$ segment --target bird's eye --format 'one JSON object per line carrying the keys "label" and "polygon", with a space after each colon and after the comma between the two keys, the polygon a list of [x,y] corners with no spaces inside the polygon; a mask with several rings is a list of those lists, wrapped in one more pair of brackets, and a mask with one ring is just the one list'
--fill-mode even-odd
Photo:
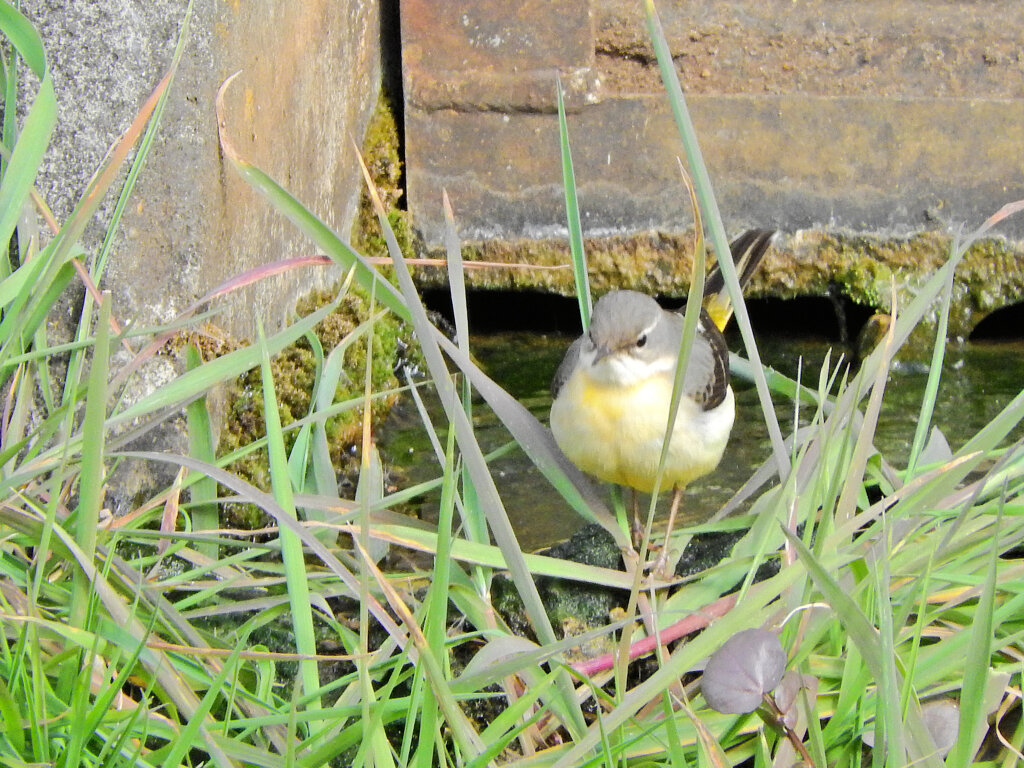
{"label": "bird's eye", "polygon": [[635,345],[639,348],[643,348],[647,343],[647,334],[641,334],[638,338]]}

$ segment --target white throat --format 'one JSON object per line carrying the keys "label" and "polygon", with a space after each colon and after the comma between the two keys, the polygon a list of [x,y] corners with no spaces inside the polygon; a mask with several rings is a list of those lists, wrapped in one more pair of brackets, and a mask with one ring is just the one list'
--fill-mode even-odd
{"label": "white throat", "polygon": [[627,350],[616,352],[596,361],[597,354],[596,349],[583,350],[580,359],[580,365],[589,374],[592,379],[603,384],[626,387],[631,387],[657,376],[672,375],[675,367],[675,359],[663,357],[653,360],[643,360],[633,355]]}

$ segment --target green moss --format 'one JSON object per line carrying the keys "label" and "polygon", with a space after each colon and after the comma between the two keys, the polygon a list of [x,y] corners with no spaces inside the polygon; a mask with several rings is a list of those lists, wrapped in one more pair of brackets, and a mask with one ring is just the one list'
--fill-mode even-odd
{"label": "green moss", "polygon": [[[371,362],[371,392],[378,395],[371,400],[371,418],[375,422],[384,418],[398,395],[386,393],[400,386],[393,370],[405,361],[407,346],[403,340],[405,327],[390,314],[374,322],[373,332],[351,343],[345,353],[344,372],[334,396],[336,402],[363,398],[368,340],[374,344]],[[286,427],[309,414],[312,394],[316,378],[316,356],[308,340],[302,339],[270,360],[282,426]],[[221,454],[227,454],[265,436],[263,389],[261,371],[257,368],[240,377],[230,394],[226,420],[220,443]],[[354,449],[361,441],[363,410],[361,402],[354,407],[328,419],[326,427],[332,462],[340,475],[354,474],[359,466]],[[357,288],[350,288],[338,308],[317,325],[314,331],[326,356],[369,317],[367,295]],[[262,489],[270,489],[270,479],[266,452],[260,449],[236,461],[228,469]],[[234,527],[257,528],[269,523],[262,509],[250,505],[227,505],[226,524]],[[296,310],[301,317],[333,300],[336,294],[332,291],[316,291],[300,302]],[[285,447],[291,451],[297,431],[285,432]]]}
{"label": "green moss", "polygon": [[[398,127],[388,100],[382,95],[368,126],[361,153],[388,214],[389,222],[405,255],[415,255],[414,236],[407,214],[402,208],[402,167]],[[272,372],[283,427],[308,415],[316,371],[315,355],[308,341],[301,340],[272,359]],[[257,368],[236,382],[221,442],[221,453],[229,453],[265,435],[261,373]],[[405,328],[389,314],[375,323],[372,336],[374,345],[371,366],[372,393],[384,393],[400,385],[392,372],[410,348],[404,342]],[[358,469],[357,449],[361,441],[363,410],[361,405],[334,416],[325,423],[334,467],[341,476],[354,476]],[[325,355],[368,318],[366,293],[353,287],[337,310],[323,320],[315,330]],[[350,239],[354,248],[366,257],[387,257],[388,252],[370,196],[364,190]],[[344,375],[335,394],[335,402],[362,398],[367,358],[367,342],[362,338],[346,349]],[[265,451],[256,451],[235,462],[230,469],[264,490],[271,486]],[[260,527],[268,522],[263,511],[249,505],[229,506],[226,524],[249,528]],[[304,316],[334,299],[334,291],[318,291],[299,303],[297,313]],[[384,395],[373,398],[371,418],[376,422],[384,417],[394,401],[396,395]],[[296,434],[286,431],[286,448],[291,450]]]}
{"label": "green moss", "polygon": [[1007,299],[1024,294],[1024,261],[1019,253],[1004,240],[986,239],[973,244],[966,255],[959,275],[964,282],[972,308],[983,314],[1011,303]]}
{"label": "green moss", "polygon": [[[403,191],[402,186],[403,166],[400,154],[400,139],[397,125],[391,105],[382,93],[367,129],[362,150],[363,157],[388,216],[389,223],[405,256],[413,256],[417,251],[414,233],[409,221],[409,213],[402,208]],[[351,242],[354,248],[366,257],[388,257],[388,251],[370,195],[365,189],[361,195],[357,216],[353,225]]]}
{"label": "green moss", "polygon": [[837,271],[836,280],[841,293],[858,303],[876,308],[887,307],[890,299],[889,290],[893,277],[893,272],[886,264],[868,259],[858,259],[846,262],[845,268]]}

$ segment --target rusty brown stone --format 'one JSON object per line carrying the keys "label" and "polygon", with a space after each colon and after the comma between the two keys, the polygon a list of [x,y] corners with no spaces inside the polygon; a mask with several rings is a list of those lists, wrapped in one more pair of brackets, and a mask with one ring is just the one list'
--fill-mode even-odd
{"label": "rusty brown stone", "polygon": [[555,111],[554,74],[561,73],[571,105],[597,99],[597,81],[592,69],[595,56],[591,24],[587,8],[575,0],[524,0],[512,3],[495,0],[406,0],[402,5],[403,63],[407,107],[431,112],[435,110],[520,112]]}
{"label": "rusty brown stone", "polygon": [[[1022,19],[1010,0],[973,3],[822,0],[793,6],[788,0],[743,0],[733,3],[665,0],[657,3],[727,229],[773,226],[786,232],[768,265],[775,267],[767,283],[753,287],[776,295],[819,294],[835,284],[858,300],[882,308],[890,274],[909,288],[947,254],[950,230],[974,227],[1005,203],[1024,196],[1024,57]],[[591,238],[591,277],[595,288],[628,286],[668,295],[683,295],[688,277],[686,255],[693,218],[676,163],[683,152],[653,56],[640,4],[609,0],[577,4],[575,15],[529,3],[507,4],[501,22],[525,36],[556,34],[567,41],[562,59],[541,46],[535,59],[527,45],[484,58],[475,50],[462,58],[442,0],[419,0],[403,5],[403,22],[413,12],[406,67],[407,186],[412,223],[430,250],[440,243],[442,188],[452,199],[460,235],[480,257],[552,263],[567,249],[557,121],[550,110],[555,74],[586,71],[596,85],[573,102],[568,121],[584,234]],[[1021,247],[1011,243],[984,248],[967,260],[956,288],[962,304],[954,333],[966,332],[985,311],[1020,299]],[[570,290],[567,274],[546,272],[503,274],[484,270],[470,277],[479,285]],[[998,233],[1024,239],[1024,217],[1002,223]],[[437,96],[440,81],[460,90],[458,99]],[[445,46],[444,55],[428,56],[432,40]],[[524,78],[529,78],[529,97],[522,96]],[[486,95],[470,100],[473,87]]]}
{"label": "rusty brown stone", "polygon": [[[691,0],[662,1],[656,4],[687,93],[718,94],[757,93],[774,94],[799,93],[832,96],[864,95],[891,98],[1020,98],[1024,93],[1024,56],[1020,47],[1019,6],[1012,0],[989,0],[977,3],[870,0],[813,0],[795,5],[789,0],[741,0],[726,3]],[[611,0],[592,0],[598,65],[604,86],[609,93],[660,93],[662,88],[645,25],[641,4]]]}
{"label": "rusty brown stone", "polygon": [[[862,97],[764,96],[691,96],[689,103],[724,219],[730,227],[777,226],[787,230],[816,228],[904,234],[945,224],[978,223],[1005,203],[1024,195],[1024,102],[895,100]],[[412,108],[406,115],[408,188],[415,225],[430,245],[439,242],[442,224],[440,198],[442,187],[451,195],[461,233],[468,239],[540,237],[566,231],[556,118],[541,114],[423,112]],[[584,231],[593,235],[624,233],[653,228],[679,232],[693,222],[676,160],[683,153],[667,103],[654,95],[606,100],[568,119]],[[978,139],[953,140],[966,125],[978,127]],[[1007,232],[1023,230],[1011,220]]]}

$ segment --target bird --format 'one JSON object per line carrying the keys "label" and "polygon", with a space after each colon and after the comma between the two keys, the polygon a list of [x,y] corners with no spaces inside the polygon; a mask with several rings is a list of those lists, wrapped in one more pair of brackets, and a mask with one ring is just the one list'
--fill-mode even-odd
{"label": "bird", "polygon": [[[572,343],[552,380],[549,426],[560,449],[581,470],[601,480],[634,488],[634,517],[638,510],[635,491],[653,492],[666,432],[674,380],[682,338],[684,315],[662,308],[655,298],[634,290],[614,290],[602,296],[594,305],[589,329]],[[696,335],[682,382],[682,390],[660,487],[673,490],[666,541],[672,527],[686,485],[716,469],[723,455],[735,417],[735,399],[730,383],[728,349],[722,331],[733,311],[718,268],[707,277]],[[746,231],[729,245],[743,286],[750,279],[775,236],[775,230],[759,229]]]}

